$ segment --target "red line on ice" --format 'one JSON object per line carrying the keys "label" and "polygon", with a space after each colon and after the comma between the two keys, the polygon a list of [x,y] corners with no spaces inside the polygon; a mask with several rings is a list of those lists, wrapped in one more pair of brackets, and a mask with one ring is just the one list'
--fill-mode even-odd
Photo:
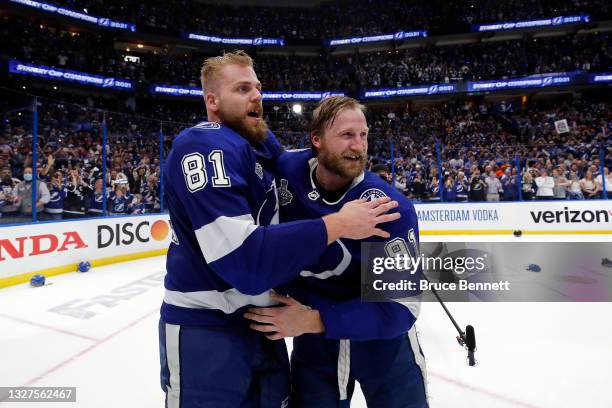
{"label": "red line on ice", "polygon": [[26,324],[37,327],[42,328],[61,333],[96,342],[100,340],[99,339],[91,337],[63,329],[44,324],[42,323],[34,322],[24,319],[8,315],[0,313],[0,317],[1,317],[17,322]]}
{"label": "red line on ice", "polygon": [[511,403],[517,406],[525,408],[539,408],[535,406],[521,401],[519,401],[514,399],[485,389],[470,385],[454,379],[428,370],[427,374],[457,386],[463,388],[476,392],[490,396],[490,397],[505,401],[506,402]]}
{"label": "red line on ice", "polygon": [[159,312],[159,308],[157,308],[144,315],[105,337],[96,341],[95,343],[83,350],[52,367],[38,376],[28,381],[21,386],[25,387],[30,386],[39,381],[51,373],[54,372],[72,362],[111,339],[137,324],[150,316],[154,313]]}

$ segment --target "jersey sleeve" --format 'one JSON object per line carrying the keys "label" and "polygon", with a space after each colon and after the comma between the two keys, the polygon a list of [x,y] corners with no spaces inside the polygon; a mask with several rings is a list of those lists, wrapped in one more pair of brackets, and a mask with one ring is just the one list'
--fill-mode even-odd
{"label": "jersey sleeve", "polygon": [[188,216],[199,247],[206,262],[217,275],[244,294],[255,295],[288,281],[297,276],[304,266],[311,263],[321,256],[327,245],[327,233],[323,219],[307,220],[267,226],[258,226],[252,214],[257,214],[258,209],[251,209],[252,190],[255,179],[255,158],[248,146],[225,146],[221,143],[190,142],[177,147],[170,166],[171,187],[175,192],[175,199],[181,200],[179,205]]}
{"label": "jersey sleeve", "polygon": [[[351,299],[347,301],[324,305],[318,309],[325,328],[325,337],[331,339],[370,340],[377,339],[388,339],[396,337],[408,331],[415,322],[420,310],[420,300],[418,294],[411,292],[404,298],[381,302],[365,302],[358,298]],[[391,237],[385,240],[375,240],[379,242],[388,242],[399,238],[405,240],[413,256],[418,256],[418,220],[413,205],[409,202],[401,212],[401,218],[389,224],[385,229],[390,233]],[[416,273],[417,277],[423,272],[420,268]],[[411,246],[411,240],[415,240]]]}

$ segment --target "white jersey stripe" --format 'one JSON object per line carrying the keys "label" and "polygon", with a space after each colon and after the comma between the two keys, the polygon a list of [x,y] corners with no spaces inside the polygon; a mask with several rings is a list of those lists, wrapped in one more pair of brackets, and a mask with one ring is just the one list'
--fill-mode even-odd
{"label": "white jersey stripe", "polygon": [[167,362],[170,375],[169,381],[170,383],[167,387],[167,408],[180,408],[180,351],[179,349],[180,343],[179,339],[180,335],[180,326],[165,323],[166,349]]}
{"label": "white jersey stripe", "polygon": [[310,271],[305,270],[300,272],[301,277],[311,277],[319,279],[327,279],[334,276],[338,276],[342,274],[348,267],[351,261],[352,256],[348,250],[342,242],[339,239],[335,241],[341,246],[343,252],[343,256],[342,260],[337,267],[332,270],[327,270],[320,273],[314,273]]}
{"label": "white jersey stripe", "polygon": [[427,374],[426,364],[426,360],[421,351],[418,339],[418,335],[416,329],[416,325],[413,325],[411,329],[408,332],[408,337],[417,366],[419,367],[423,378],[423,384],[425,389],[425,393],[428,404],[430,407],[429,400]]}
{"label": "white jersey stripe", "polygon": [[253,296],[243,294],[236,289],[232,288],[222,292],[214,290],[205,291],[185,292],[174,291],[166,289],[164,299],[165,303],[180,307],[198,309],[211,309],[220,310],[227,314],[233,313],[240,308],[249,305],[259,306],[262,307],[275,305],[278,303],[271,300],[269,295],[269,291]]}
{"label": "white jersey stripe", "polygon": [[205,260],[209,264],[227,255],[240,247],[249,236],[255,231],[257,227],[251,214],[247,214],[233,217],[221,216],[212,222],[203,226],[194,232]]}

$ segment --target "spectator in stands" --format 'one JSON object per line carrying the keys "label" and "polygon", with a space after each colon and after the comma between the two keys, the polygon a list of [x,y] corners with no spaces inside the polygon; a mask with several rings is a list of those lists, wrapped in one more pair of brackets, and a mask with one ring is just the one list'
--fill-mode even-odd
{"label": "spectator in stands", "polygon": [[19,207],[20,214],[25,215],[31,215],[33,210],[32,197],[32,187],[35,182],[37,194],[36,200],[36,210],[39,211],[43,210],[44,206],[50,200],[50,194],[46,184],[39,180],[33,180],[33,171],[32,167],[25,167],[23,173],[23,181],[17,184],[13,192],[13,194],[16,198],[15,204]]}
{"label": "spectator in stands", "polygon": [[50,200],[45,206],[45,214],[51,219],[61,219],[63,211],[64,201],[67,195],[62,172],[56,171],[52,175],[50,183],[47,185],[50,193]]}
{"label": "spectator in stands", "polygon": [[74,167],[68,171],[68,179],[65,185],[66,191],[66,196],[64,200],[63,217],[64,219],[75,218],[82,218],[86,216],[87,205],[90,200],[93,191],[92,187],[83,180],[80,168]]}
{"label": "spectator in stands", "polygon": [[130,201],[127,195],[128,185],[125,183],[117,183],[113,191],[110,195],[109,199],[110,203],[110,209],[111,215],[123,215],[128,213]]}
{"label": "spectator in stands", "polygon": [[455,195],[456,201],[461,202],[466,202],[468,199],[468,194],[469,188],[464,172],[460,171],[457,174],[457,178],[454,185]]}
{"label": "spectator in stands", "polygon": [[593,172],[591,170],[587,170],[584,177],[580,180],[580,184],[581,188],[584,198],[588,199],[592,199],[597,198],[600,188],[593,176]]}
{"label": "spectator in stands", "polygon": [[569,182],[568,194],[570,199],[579,200],[585,199],[583,194],[581,184],[575,171],[570,171]]}
{"label": "spectator in stands", "polygon": [[[486,188],[486,202],[496,202],[500,201],[500,194],[503,190],[502,185],[500,181],[493,170],[488,171],[488,177],[485,178]],[[489,168],[491,166],[486,166]]]}
{"label": "spectator in stands", "polygon": [[547,169],[542,169],[538,177],[534,180],[537,187],[536,194],[536,200],[549,200],[553,199],[553,190],[555,183],[553,177],[549,176]]}
{"label": "spectator in stands", "polygon": [[553,198],[559,200],[563,200],[567,199],[567,195],[570,184],[569,180],[564,176],[562,170],[558,168],[554,169],[553,168],[552,177],[554,181],[553,194]]}
{"label": "spectator in stands", "polygon": [[426,186],[424,181],[420,172],[417,172],[414,177],[414,178],[410,184],[409,191],[411,199],[418,201],[424,201],[426,194]]}
{"label": "spectator in stands", "polygon": [[135,193],[142,193],[146,182],[147,178],[150,174],[148,166],[144,165],[140,165],[133,170],[133,179],[130,185],[130,190]]}
{"label": "spectator in stands", "polygon": [[486,200],[486,194],[487,184],[481,176],[480,171],[476,166],[472,166],[471,173],[468,198],[472,202],[482,202]]}
{"label": "spectator in stands", "polygon": [[159,180],[156,175],[151,175],[147,177],[146,185],[143,187],[142,194],[142,201],[145,207],[146,213],[156,213],[160,211],[160,201]]}
{"label": "spectator in stands", "polygon": [[434,175],[434,176],[431,177],[430,181],[427,185],[427,190],[426,194],[427,196],[427,201],[432,202],[440,202],[441,197],[440,196],[440,190],[439,181],[438,177]]}
{"label": "spectator in stands", "polygon": [[502,186],[503,194],[503,201],[516,201],[518,198],[518,189],[517,182],[516,169],[508,167],[507,166],[500,180]]}
{"label": "spectator in stands", "polygon": [[604,171],[604,175],[598,174],[595,178],[595,180],[600,189],[602,193],[602,197],[603,199],[603,195],[604,181],[605,179],[605,188],[607,196],[607,198],[612,198],[612,174],[610,174],[609,170],[610,169],[606,166],[603,171]]}
{"label": "spectator in stands", "polygon": [[142,204],[142,198],[141,194],[136,193],[138,194],[134,194],[133,198],[129,204],[128,205],[128,213],[131,214],[145,214],[145,206],[143,202]]}
{"label": "spectator in stands", "polygon": [[443,185],[442,197],[442,201],[447,202],[455,202],[456,200],[455,181],[453,175],[449,173],[445,178]]}
{"label": "spectator in stands", "polygon": [[9,143],[10,137],[10,133],[6,133],[4,134],[0,134],[0,168],[4,168],[10,163],[13,153],[13,148]]}
{"label": "spectator in stands", "polygon": [[371,171],[376,174],[387,183],[390,184],[391,182],[391,174],[387,165],[383,164],[377,164],[372,166]]}
{"label": "spectator in stands", "polygon": [[523,200],[530,201],[528,200],[533,200],[535,196],[536,186],[533,179],[532,171],[526,170],[523,175],[522,186],[522,196]]}
{"label": "spectator in stands", "polygon": [[0,170],[0,218],[4,215],[11,215],[17,212],[18,208],[15,204],[17,197],[12,194],[18,182],[12,178],[10,169],[7,165]]}
{"label": "spectator in stands", "polygon": [[[103,182],[102,178],[96,178],[94,184],[94,189],[93,194],[90,199],[87,213],[90,216],[99,216],[104,215],[103,200],[104,202],[103,187]],[[109,195],[109,191],[107,191],[107,198]]]}

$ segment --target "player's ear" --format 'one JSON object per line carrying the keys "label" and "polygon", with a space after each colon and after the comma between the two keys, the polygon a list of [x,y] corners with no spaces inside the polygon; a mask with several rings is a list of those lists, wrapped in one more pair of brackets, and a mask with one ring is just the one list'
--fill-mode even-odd
{"label": "player's ear", "polygon": [[318,149],[321,147],[321,138],[317,131],[312,131],[310,137],[311,135],[311,142],[312,146]]}
{"label": "player's ear", "polygon": [[214,92],[210,91],[212,92],[206,92],[205,97],[205,103],[208,109],[214,112],[218,112],[219,109],[218,104],[218,100]]}

